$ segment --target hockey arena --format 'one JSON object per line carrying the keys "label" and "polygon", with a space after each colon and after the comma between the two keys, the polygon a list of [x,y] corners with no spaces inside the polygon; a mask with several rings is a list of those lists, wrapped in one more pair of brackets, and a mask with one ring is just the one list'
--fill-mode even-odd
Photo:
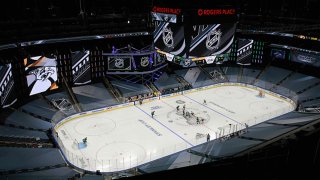
{"label": "hockey arena", "polygon": [[[267,93],[263,96],[258,94],[263,89],[252,88],[255,86],[247,86],[243,84],[218,84],[209,86],[145,100],[140,104],[138,101],[116,106],[75,115],[60,122],[56,125],[55,129],[66,160],[79,168],[91,171],[112,172],[125,170],[203,143],[209,140],[216,139],[241,130],[245,131],[248,127],[289,112],[295,109],[295,103],[289,99],[273,93]],[[85,137],[87,142],[82,142]],[[152,117],[151,111],[155,112]]]}
{"label": "hockey arena", "polygon": [[[0,180],[111,180],[125,177],[129,179],[246,179],[293,179],[300,175],[307,179],[311,173],[302,170],[320,166],[320,20],[319,12],[320,0],[253,1],[249,0],[76,0],[69,1],[63,0],[9,0],[0,7]],[[320,174],[316,170],[313,179]]]}

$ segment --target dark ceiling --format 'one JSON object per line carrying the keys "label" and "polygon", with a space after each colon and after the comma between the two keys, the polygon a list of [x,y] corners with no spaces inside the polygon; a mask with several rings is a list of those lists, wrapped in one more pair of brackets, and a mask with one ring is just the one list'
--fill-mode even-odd
{"label": "dark ceiling", "polygon": [[193,8],[199,6],[213,6],[221,4],[232,4],[236,6],[239,14],[239,27],[256,26],[285,26],[299,24],[306,25],[319,23],[320,15],[319,11],[320,7],[320,1],[316,0],[232,0],[135,0],[10,0],[0,6],[0,44],[12,42],[18,42],[30,40],[74,36],[115,33],[139,31],[148,31],[152,26],[150,22],[150,10],[154,4],[159,4],[175,7],[182,7]]}

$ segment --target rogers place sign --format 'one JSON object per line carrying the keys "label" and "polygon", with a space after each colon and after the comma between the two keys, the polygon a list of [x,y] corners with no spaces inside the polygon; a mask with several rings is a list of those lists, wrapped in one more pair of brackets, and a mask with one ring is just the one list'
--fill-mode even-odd
{"label": "rogers place sign", "polygon": [[235,13],[235,9],[198,9],[198,16],[210,16],[225,15],[234,15]]}
{"label": "rogers place sign", "polygon": [[154,6],[152,9],[153,12],[164,13],[170,14],[174,14],[178,15],[181,14],[181,9],[177,8],[173,8],[159,7]]}

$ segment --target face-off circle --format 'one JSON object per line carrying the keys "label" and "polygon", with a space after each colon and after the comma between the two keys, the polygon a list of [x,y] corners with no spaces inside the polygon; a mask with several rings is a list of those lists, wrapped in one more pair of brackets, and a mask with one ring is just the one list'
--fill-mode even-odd
{"label": "face-off circle", "polygon": [[79,134],[87,136],[97,136],[110,133],[111,132],[116,128],[116,124],[113,120],[109,119],[105,120],[107,121],[103,121],[99,123],[98,123],[94,121],[80,121],[74,126],[74,130]]}
{"label": "face-off circle", "polygon": [[185,104],[185,101],[181,100],[177,100],[176,103],[179,104]]}

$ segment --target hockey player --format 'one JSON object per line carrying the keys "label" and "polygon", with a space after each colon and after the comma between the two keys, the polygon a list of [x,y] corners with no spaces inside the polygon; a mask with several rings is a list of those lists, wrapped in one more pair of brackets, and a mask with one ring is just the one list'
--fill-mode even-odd
{"label": "hockey player", "polygon": [[249,126],[246,122],[245,124],[246,132],[248,132]]}
{"label": "hockey player", "polygon": [[151,113],[152,119],[155,113],[155,111],[152,111]]}
{"label": "hockey player", "polygon": [[179,111],[179,104],[176,108],[177,111]]}
{"label": "hockey player", "polygon": [[186,112],[186,117],[189,117],[190,119],[190,114],[187,110]]}
{"label": "hockey player", "polygon": [[86,144],[87,142],[87,138],[86,136],[83,140],[83,144]]}

